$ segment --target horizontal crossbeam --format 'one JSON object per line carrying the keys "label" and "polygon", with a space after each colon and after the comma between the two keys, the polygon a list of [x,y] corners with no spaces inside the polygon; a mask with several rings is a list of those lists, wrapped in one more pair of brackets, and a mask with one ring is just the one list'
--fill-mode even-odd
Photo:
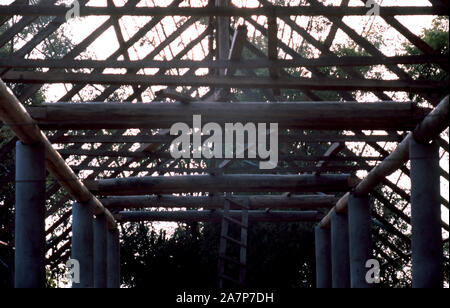
{"label": "horizontal crossbeam", "polygon": [[[149,196],[114,196],[106,198],[100,200],[104,206],[110,209],[125,208],[146,208],[157,207],[178,208],[180,207],[193,208],[219,209],[223,207],[225,196],[182,196],[164,195],[158,196],[153,195]],[[289,196],[283,195],[238,195],[227,197],[231,202],[242,203],[248,198],[250,209],[265,208],[293,208],[307,210],[305,209],[328,208],[332,207],[338,198],[332,195],[293,195]]]}
{"label": "horizontal crossbeam", "polygon": [[345,191],[353,186],[353,178],[345,174],[330,174],[317,176],[313,175],[272,175],[250,174],[236,174],[228,175],[199,175],[177,176],[157,176],[135,177],[122,178],[87,181],[85,183],[92,193],[99,195],[139,195],[158,194],[179,193],[202,192],[313,192],[320,191],[324,192],[335,191]]}
{"label": "horizontal crossbeam", "polygon": [[191,127],[194,115],[201,115],[202,123],[214,122],[219,124],[228,123],[278,123],[279,127],[288,128],[340,130],[353,129],[383,129],[408,130],[413,128],[428,114],[429,109],[420,108],[412,103],[395,103],[389,102],[369,103],[315,102],[292,102],[278,103],[256,102],[235,102],[231,103],[219,102],[171,103],[160,102],[144,103],[67,103],[47,104],[37,107],[30,107],[26,109],[42,128],[87,129],[104,128],[169,128],[174,124],[179,122],[188,123]]}
{"label": "horizontal crossbeam", "polygon": [[253,77],[235,76],[231,77],[225,76],[176,76],[164,75],[158,76],[135,74],[70,73],[58,72],[51,72],[10,71],[4,74],[3,79],[6,82],[19,83],[35,83],[42,84],[63,83],[86,84],[132,85],[143,85],[150,86],[154,85],[167,86],[217,87],[236,88],[271,88],[302,89],[322,91],[336,91],[340,90],[347,91],[357,90],[366,91],[405,91],[413,93],[419,93],[432,90],[436,92],[445,92],[450,85],[448,80],[437,81],[427,80],[387,80],[365,79],[328,79],[325,84],[322,79],[317,78],[291,77],[280,77],[276,79],[265,77]]}
{"label": "horizontal crossbeam", "polygon": [[[123,222],[127,221],[131,222],[144,221],[164,221],[187,222],[217,222],[221,221],[223,215],[221,211],[216,210],[212,211],[200,211],[190,210],[188,211],[123,211],[115,215],[116,220]],[[320,220],[323,214],[317,211],[248,211],[248,221],[265,222],[297,222],[306,221],[315,222]],[[241,211],[232,210],[228,214],[233,218],[238,220],[241,216]]]}
{"label": "horizontal crossbeam", "polygon": [[[367,15],[372,9],[372,7],[358,6],[345,7],[331,6],[320,7],[314,6],[277,6],[253,8],[221,7],[138,7],[134,8],[124,7],[110,7],[80,6],[80,16],[101,16],[105,15],[118,17],[123,16],[242,16],[242,17],[258,15],[275,16],[329,16],[338,17]],[[31,16],[65,16],[67,12],[70,8],[63,5],[0,5],[0,16],[14,15]],[[389,7],[380,7],[379,16],[415,15],[448,15],[448,12],[444,6],[393,6]]]}
{"label": "horizontal crossbeam", "polygon": [[49,68],[53,69],[60,68],[72,68],[76,69],[83,68],[123,68],[130,69],[153,68],[167,69],[180,68],[188,68],[192,69],[207,68],[221,69],[226,68],[230,70],[243,69],[271,68],[284,67],[314,67],[335,66],[339,67],[352,66],[368,66],[377,65],[400,64],[448,63],[448,57],[445,55],[414,55],[412,56],[395,56],[391,57],[361,56],[327,57],[323,57],[311,59],[290,59],[286,60],[248,59],[244,61],[222,60],[203,60],[199,61],[187,60],[169,60],[165,61],[159,60],[116,60],[112,59],[108,60],[81,60],[59,59],[36,59],[6,58],[0,59],[0,67],[17,69],[24,68]]}

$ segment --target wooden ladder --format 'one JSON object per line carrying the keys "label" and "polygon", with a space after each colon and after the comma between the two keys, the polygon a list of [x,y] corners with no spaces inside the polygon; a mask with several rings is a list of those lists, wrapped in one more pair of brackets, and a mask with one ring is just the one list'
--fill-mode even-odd
{"label": "wooden ladder", "polygon": [[[237,286],[245,286],[246,267],[247,247],[248,225],[248,218],[249,202],[248,198],[244,198],[244,202],[237,202],[229,197],[231,196],[226,194],[224,201],[224,205],[222,218],[219,251],[219,272],[218,276],[219,280],[219,288],[224,288],[227,280],[228,281]],[[231,207],[231,203],[238,206],[240,208],[241,220],[231,217],[230,209]],[[240,228],[240,240],[237,239],[230,234],[230,224]],[[239,247],[239,256],[231,254],[229,244]]]}

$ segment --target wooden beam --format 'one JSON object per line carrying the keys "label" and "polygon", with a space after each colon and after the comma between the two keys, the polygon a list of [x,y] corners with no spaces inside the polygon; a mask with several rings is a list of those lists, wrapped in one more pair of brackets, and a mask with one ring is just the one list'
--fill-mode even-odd
{"label": "wooden beam", "polygon": [[[13,52],[12,57],[23,58],[34,49],[43,41],[49,37],[53,33],[58,30],[61,25],[66,22],[66,18],[61,16],[57,16],[44,26],[37,31],[37,33],[34,33],[30,39],[23,45],[17,50]],[[78,3],[81,7],[85,5],[89,0],[79,0]],[[1,70],[0,75],[3,76],[6,72],[6,70]]]}
{"label": "wooden beam", "polygon": [[325,84],[322,79],[318,78],[290,77],[291,78],[281,77],[275,80],[265,77],[259,77],[251,78],[244,76],[235,76],[231,77],[217,76],[175,76],[165,75],[159,76],[130,74],[74,73],[57,72],[53,73],[24,71],[9,71],[3,75],[4,82],[21,83],[63,83],[86,84],[131,85],[147,85],[208,87],[245,88],[268,88],[305,89],[321,91],[335,91],[339,90],[348,91],[356,90],[367,91],[405,91],[413,93],[419,93],[433,90],[437,92],[445,92],[450,85],[450,82],[446,80],[441,81],[421,80],[387,80],[365,79],[328,79]]}
{"label": "wooden beam", "polygon": [[[26,27],[30,24],[34,22],[39,16],[35,15],[36,16],[26,16],[22,18],[15,23],[10,27],[9,27],[1,34],[0,39],[0,48],[2,47],[12,39]],[[55,3],[57,1],[55,0],[44,0],[43,4],[51,5]],[[0,15],[1,16],[10,17],[17,14],[8,14],[2,15],[4,14]],[[15,4],[10,6],[10,7],[15,6],[19,3],[15,3]],[[0,14],[4,12],[0,9]]]}
{"label": "wooden beam", "polygon": [[[334,157],[346,146],[342,143],[334,143],[325,151],[324,155],[323,153],[324,158],[317,162],[316,167],[320,168],[318,169],[320,170],[315,173],[315,175],[320,175],[321,171],[326,169],[326,165],[331,161],[336,159],[338,157]],[[350,157],[344,157],[346,159]],[[352,157],[355,158],[357,157]]]}
{"label": "wooden beam", "polygon": [[[364,49],[369,53],[376,56],[384,56],[383,52],[382,52],[367,39],[362,36],[340,19],[335,17],[327,16],[327,20],[328,19],[335,24],[347,35],[357,44]],[[411,76],[402,68],[397,65],[386,65],[387,68],[399,77],[400,80],[407,82],[413,80]],[[436,97],[432,96],[427,93],[423,93],[422,96],[434,105],[436,104]],[[307,0],[312,6],[324,8],[326,7],[320,1],[316,0]],[[442,94],[448,94],[446,92]]]}
{"label": "wooden beam", "polygon": [[[323,173],[349,173],[359,171],[359,170],[370,171],[372,167],[359,164],[352,166],[341,164],[335,164],[331,165],[327,165],[325,169],[318,169],[315,165],[309,166],[302,166],[285,168],[261,169],[247,167],[227,168],[226,171],[227,174],[240,174],[244,173],[259,174],[291,174],[314,173],[320,170]],[[89,171],[102,172],[107,171],[117,173],[128,171],[133,173],[144,172],[151,174],[155,173],[162,174],[219,174],[224,173],[224,169],[219,167],[215,168],[180,168],[176,166],[164,167],[160,166],[152,167],[147,167],[143,166],[139,167],[130,167],[125,164],[125,166],[112,167],[104,166],[99,167],[86,165],[80,166],[71,166],[72,170],[79,171],[84,170]]]}
{"label": "wooden beam", "polygon": [[354,66],[366,66],[396,64],[415,64],[438,63],[436,64],[448,63],[448,57],[444,55],[409,55],[405,56],[380,57],[378,56],[351,56],[335,57],[323,56],[319,58],[309,59],[295,58],[297,59],[279,59],[271,61],[264,58],[239,60],[179,60],[175,59],[166,61],[149,59],[147,60],[120,60],[112,59],[100,60],[82,59],[78,60],[72,59],[27,59],[12,57],[4,57],[0,59],[0,67],[20,69],[27,68],[79,68],[95,68],[99,69],[114,68],[136,69],[149,68],[169,69],[174,68],[189,68],[193,69],[204,68],[226,68],[231,70],[242,69],[274,68],[281,67],[285,68],[304,67],[310,68],[314,67],[335,66],[339,67]]}
{"label": "wooden beam", "polygon": [[[384,16],[383,19],[391,26],[395,29],[421,51],[425,54],[437,54],[441,52],[435,50],[427,43],[418,36],[411,31],[393,16]],[[449,63],[441,63],[441,67],[448,71]],[[361,0],[366,6],[369,1],[367,0]]]}
{"label": "wooden beam", "polygon": [[[15,0],[15,1],[9,4],[10,5],[17,5],[21,4],[22,5],[26,5],[28,0]],[[2,16],[0,19],[0,26],[1,26],[11,18],[14,16],[10,16],[6,15],[7,16]]]}
{"label": "wooden beam", "polygon": [[[221,60],[228,59],[230,50],[230,20],[229,15],[225,17],[221,16],[217,17],[216,28],[216,33],[217,37],[216,42],[217,58]],[[229,0],[215,0],[215,9],[220,11],[224,11],[229,9]],[[219,72],[221,76],[225,75],[224,69]],[[207,14],[210,16],[214,14]]]}
{"label": "wooden beam", "polygon": [[[125,53],[128,47],[130,46],[151,29],[158,24],[161,18],[157,17],[152,19],[142,27],[127,41],[107,59],[115,59],[121,52]],[[188,21],[170,35],[167,39],[148,55],[143,59],[152,58],[157,54],[180,33],[189,26],[193,22]],[[175,57],[175,59],[179,59],[183,56],[203,39],[212,29],[208,28],[199,35],[199,36],[187,44]],[[145,91],[146,87],[140,87],[133,95],[125,100],[132,101],[136,95]],[[101,99],[109,94],[107,92],[115,91],[115,87],[110,87],[96,98]],[[77,167],[82,168],[89,165],[91,159],[85,159]],[[104,167],[114,162],[114,158],[110,158],[101,163]],[[94,179],[102,170],[99,169],[89,175],[88,178]],[[69,91],[73,93],[65,96],[68,99],[81,88],[75,89],[77,85]],[[175,0],[169,5],[173,7],[180,4],[181,0]],[[114,133],[114,135],[121,135],[126,131],[119,131]],[[99,149],[104,149],[109,145],[105,144],[100,146]],[[156,74],[163,74],[165,70],[161,70]],[[127,145],[123,148],[126,149],[132,145]],[[91,131],[86,134],[95,135]],[[131,163],[134,160],[130,159],[127,163]],[[127,5],[134,0],[129,0],[126,5]],[[77,45],[78,48],[81,45]]]}
{"label": "wooden beam", "polygon": [[[73,48],[65,55],[60,60],[63,62],[68,61],[68,62],[72,61],[90,45],[112,25],[114,18],[109,18],[99,26]],[[34,93],[40,89],[43,84],[33,84],[25,89],[18,97],[20,101],[24,101],[31,97]],[[151,30],[146,26],[151,23],[147,23],[127,42],[129,48],[133,43],[133,38],[137,41],[136,37],[142,32]],[[140,0],[129,0],[125,3],[124,7],[134,7]],[[111,57],[117,56],[121,54],[120,51],[126,52],[126,46],[120,46],[118,51],[114,52]],[[77,92],[74,86],[68,93],[74,93],[71,97],[77,93]],[[22,56],[19,60],[24,58]],[[154,18],[150,21],[153,22]],[[53,72],[50,69],[49,72]],[[105,59],[108,60],[109,58]]]}
{"label": "wooden beam", "polygon": [[[223,7],[180,7],[176,8],[160,7],[138,7],[134,9],[118,7],[80,6],[80,16],[100,16],[104,15],[113,16],[223,16],[235,16],[248,17],[256,15],[277,16],[330,16],[334,17],[353,16],[363,16],[367,14],[370,8],[362,6],[351,6],[347,7],[327,6],[320,7],[312,6],[278,6],[251,8]],[[69,9],[64,5],[0,5],[0,16],[14,15],[29,16],[64,16]],[[390,7],[380,7],[380,16],[417,15],[441,15],[445,16],[449,14],[445,6],[390,6]]]}
{"label": "wooden beam", "polygon": [[172,142],[175,136],[165,135],[143,135],[145,134],[133,136],[131,135],[77,135],[55,136],[56,137],[50,136],[49,137],[50,142],[58,144],[77,143],[103,143],[107,144],[112,143],[168,143]]}
{"label": "wooden beam", "polygon": [[29,107],[27,110],[42,128],[86,129],[105,128],[170,128],[174,123],[182,122],[191,124],[193,115],[202,115],[202,123],[212,122],[221,123],[251,122],[256,123],[278,123],[279,127],[288,128],[341,130],[352,129],[385,129],[406,130],[414,128],[426,115],[430,109],[417,107],[412,103],[395,103],[387,102],[373,103],[309,102],[283,102],[277,103],[255,102],[235,102],[231,104],[222,102],[194,102],[189,104],[156,102],[148,103],[109,103],[67,103],[47,104],[37,107]]}
{"label": "wooden beam", "polygon": [[[278,155],[278,162],[289,161],[315,162],[319,161],[316,166],[319,170],[327,162],[346,162],[344,161],[357,162],[380,161],[384,159],[383,157],[377,156],[342,156],[326,155],[327,153],[323,155],[306,155],[284,154]],[[140,151],[120,151],[94,150],[62,149],[57,151],[64,157],[72,155],[82,156],[99,157],[103,156],[114,157],[152,158],[155,159],[157,158],[170,159],[174,159],[169,152],[153,153],[147,153]],[[239,160],[255,161],[264,160],[257,155],[255,158],[241,158],[243,159],[233,158]],[[222,160],[222,158],[212,158],[207,160],[211,161]],[[184,158],[176,158],[182,161]],[[188,160],[192,159],[194,158],[185,158]]]}
{"label": "wooden beam", "polygon": [[[220,195],[210,196],[184,196],[162,195],[159,196],[151,195],[149,196],[116,196],[100,199],[103,205],[110,209],[137,208],[150,208],[155,207],[178,208],[195,208],[218,209],[223,208],[223,204],[225,197]],[[241,203],[248,197],[250,209],[267,208],[271,208],[300,209],[305,210],[321,208],[331,208],[338,199],[332,195],[293,195],[289,196],[277,195],[236,195],[227,198],[235,202]]]}
{"label": "wooden beam", "polygon": [[178,176],[155,176],[106,179],[85,182],[86,186],[94,193],[98,195],[137,195],[200,192],[269,192],[286,191],[297,192],[320,191],[344,191],[349,189],[354,184],[351,177],[345,174],[325,175],[318,176],[310,175],[271,175],[249,174],[236,174],[228,175],[200,175]]}
{"label": "wooden beam", "polygon": [[[268,45],[268,57],[269,61],[276,61],[278,57],[278,40],[277,33],[278,35],[277,18],[274,16],[268,16],[267,23],[267,27],[268,27],[267,31]],[[273,67],[269,69],[269,74],[272,79],[278,79],[280,71],[279,67]],[[275,97],[280,96],[280,89],[276,88],[272,90]]]}
{"label": "wooden beam", "polygon": [[[139,212],[127,211],[120,212],[114,216],[119,222],[158,221],[194,222],[217,222],[222,220],[222,211],[217,210],[211,211],[197,211],[193,210],[191,211],[137,211]],[[314,222],[319,220],[324,215],[319,212],[315,211],[248,211],[248,217],[249,221],[260,222],[292,222],[309,221]],[[230,217],[236,219],[240,217],[242,211],[231,210],[229,213]]]}
{"label": "wooden beam", "polygon": [[156,92],[155,93],[156,98],[161,100],[167,98],[178,101],[184,103],[189,103],[193,101],[193,98],[189,96],[184,95],[172,90],[168,89],[164,89]]}
{"label": "wooden beam", "polygon": [[[48,136],[50,142],[58,144],[77,143],[160,143],[171,143],[176,136],[164,135],[143,135],[92,135],[94,136],[83,135]],[[367,135],[363,136],[355,135],[342,135],[335,133],[311,133],[306,135],[302,133],[294,134],[280,134],[278,138],[280,142],[289,142],[293,141],[309,143],[328,142],[402,142],[401,138],[393,135]],[[0,151],[0,157],[7,149],[1,148]],[[448,148],[448,144],[443,144],[443,148]]]}
{"label": "wooden beam", "polygon": [[96,197],[92,195],[75,174],[65,162],[56,150],[55,151],[47,138],[40,130],[22,105],[3,81],[0,80],[0,117],[12,130],[23,143],[27,144],[31,144],[39,142],[43,143],[45,147],[45,158],[47,169],[75,200],[81,203],[93,202],[96,214],[104,213],[108,220],[110,228],[117,228],[114,219],[109,211],[103,207]]}
{"label": "wooden beam", "polygon": [[[409,144],[412,138],[421,143],[426,143],[433,139],[438,137],[441,132],[446,129],[449,125],[448,119],[449,115],[449,97],[447,95],[431,113],[427,115],[423,121],[402,141],[392,153],[373,169],[369,173],[354,189],[353,193],[358,196],[367,195],[386,177],[394,172],[409,160]],[[335,207],[326,215],[319,225],[322,227],[329,227],[332,212],[342,212],[346,210],[348,203],[349,193],[347,193],[337,202]]]}
{"label": "wooden beam", "polygon": [[229,53],[228,58],[229,63],[233,64],[234,62],[234,67],[226,68],[224,74],[226,76],[233,76],[235,72],[238,68],[242,68],[241,63],[245,63],[246,59],[241,61],[242,53],[244,48],[244,44],[247,39],[247,27],[244,25],[239,25],[237,29],[234,33]]}

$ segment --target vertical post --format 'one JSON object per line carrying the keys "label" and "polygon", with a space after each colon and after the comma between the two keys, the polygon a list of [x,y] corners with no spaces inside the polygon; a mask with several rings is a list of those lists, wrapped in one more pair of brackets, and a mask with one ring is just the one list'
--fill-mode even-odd
{"label": "vertical post", "polygon": [[45,287],[45,179],[46,175],[45,162],[45,148],[43,144],[39,143],[27,145],[19,141],[16,144],[16,172],[15,211],[15,288],[32,288]]}
{"label": "vertical post", "polygon": [[348,220],[347,213],[338,214],[333,211],[331,218],[331,249],[332,271],[332,288],[349,288],[350,286],[349,252],[348,231]]}
{"label": "vertical post", "polygon": [[316,225],[315,230],[315,247],[316,269],[316,288],[331,288],[332,284],[331,267],[331,240],[330,229],[326,228],[322,228]]}
{"label": "vertical post", "polygon": [[[217,36],[216,46],[217,54],[219,60],[226,60],[229,58],[230,50],[230,17],[223,17],[217,17],[217,26],[216,30]],[[230,93],[230,88],[222,88],[215,92],[215,101],[224,101],[229,99]],[[229,6],[230,0],[215,0],[216,7],[220,7],[225,8]],[[227,70],[223,69],[219,69],[219,76],[225,76]]]}
{"label": "vertical post", "polygon": [[[230,17],[217,17],[217,34],[218,56],[219,60],[227,60],[229,55],[230,49]],[[216,4],[216,7],[221,7],[225,8],[229,6],[230,0],[215,0]],[[222,77],[225,73],[225,69],[220,69],[220,74]]]}
{"label": "vertical post", "polygon": [[430,144],[420,144],[411,139],[410,146],[411,174],[411,213],[412,235],[412,284],[414,288],[443,287],[443,248],[441,228],[440,187],[439,160],[439,147],[437,141]]}
{"label": "vertical post", "polygon": [[107,288],[120,288],[120,252],[119,231],[116,229],[112,230],[108,230],[107,235]]}
{"label": "vertical post", "polygon": [[101,214],[96,216],[94,220],[94,288],[106,288],[107,286],[107,228],[107,224],[105,214]]}
{"label": "vertical post", "polygon": [[350,269],[350,280],[352,288],[369,288],[373,286],[366,281],[366,275],[367,271],[366,266],[367,261],[372,258],[371,218],[370,205],[370,196],[358,197],[352,194],[349,196],[348,207],[349,241]]}
{"label": "vertical post", "polygon": [[91,202],[83,203],[74,202],[72,206],[72,214],[73,218],[72,229],[72,254],[71,258],[79,262],[80,279],[78,284],[75,280],[72,284],[73,288],[93,288],[93,214],[93,206]]}

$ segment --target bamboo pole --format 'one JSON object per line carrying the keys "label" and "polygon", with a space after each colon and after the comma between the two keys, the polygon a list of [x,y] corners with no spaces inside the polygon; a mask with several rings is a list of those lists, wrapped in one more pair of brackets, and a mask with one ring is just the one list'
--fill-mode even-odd
{"label": "bamboo pole", "polygon": [[94,207],[95,214],[104,213],[107,218],[109,227],[114,229],[116,225],[114,218],[108,210],[104,208],[100,201],[87,189],[59,154],[52,146],[48,139],[38,127],[26,110],[5,83],[0,78],[0,117],[12,130],[24,144],[31,144],[39,142],[43,143],[45,147],[45,160],[47,169],[77,202],[82,203],[92,202]]}
{"label": "bamboo pole", "polygon": [[[371,170],[367,176],[356,186],[353,193],[357,196],[361,196],[369,194],[383,179],[397,170],[409,160],[409,143],[413,139],[420,143],[427,143],[431,140],[438,137],[441,132],[446,129],[449,125],[448,119],[449,115],[449,97],[447,95],[431,113],[427,115],[421,123],[417,125],[415,129],[400,143],[394,151],[377,166]],[[348,200],[350,193],[346,193],[320,222],[318,226],[325,227],[329,227],[332,213],[335,212],[340,213],[346,211],[348,204]]]}

